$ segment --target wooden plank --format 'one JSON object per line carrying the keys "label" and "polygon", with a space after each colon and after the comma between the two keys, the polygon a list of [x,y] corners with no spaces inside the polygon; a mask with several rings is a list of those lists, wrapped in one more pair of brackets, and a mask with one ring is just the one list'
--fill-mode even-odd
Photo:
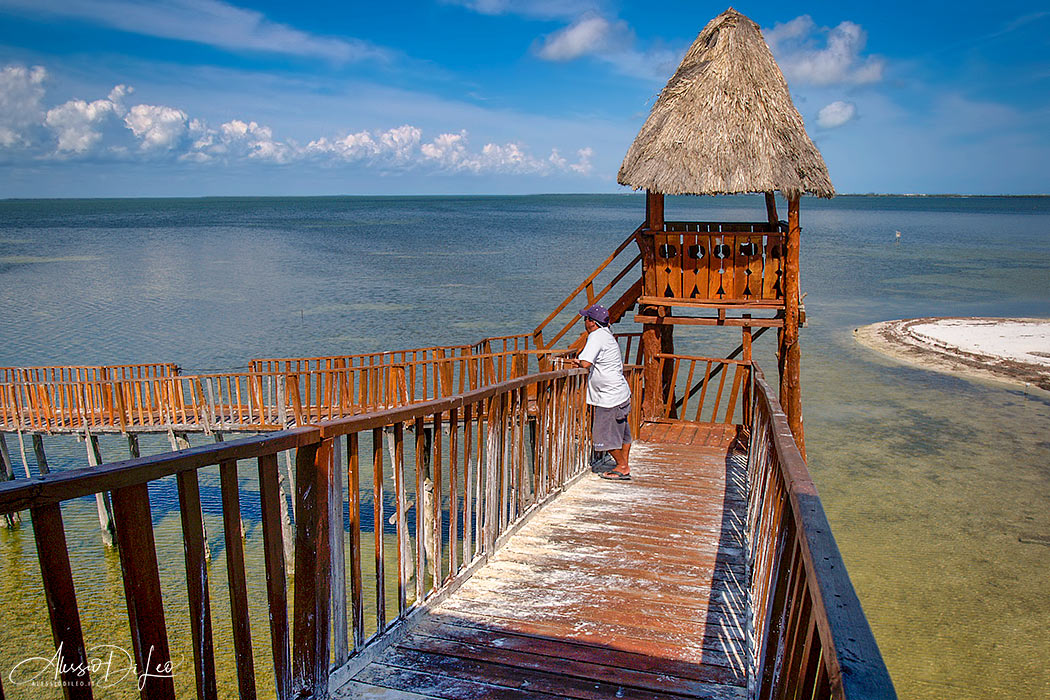
{"label": "wooden plank", "polygon": [[117,545],[119,553],[135,663],[140,675],[139,692],[143,700],[174,700],[173,668],[167,638],[147,484],[138,484],[114,490],[112,496]]}
{"label": "wooden plank", "polygon": [[234,651],[237,672],[239,697],[243,700],[250,700],[256,698],[254,661],[252,653],[251,630],[248,605],[241,517],[239,502],[239,487],[236,461],[224,461],[219,466],[223,513],[224,535],[226,550],[226,563],[233,631]]}
{"label": "wooden plank", "polygon": [[458,570],[457,548],[458,544],[458,529],[457,525],[459,501],[458,496],[459,484],[458,463],[459,459],[458,444],[458,433],[459,427],[458,410],[454,408],[449,411],[449,555],[448,568],[446,574],[447,579],[451,579]]}
{"label": "wooden plank", "polygon": [[328,694],[329,636],[329,607],[330,555],[328,549],[328,481],[331,477],[332,439],[300,447],[296,455],[296,519],[295,578],[293,616],[293,696],[302,700],[320,700]]}
{"label": "wooden plank", "polygon": [[381,632],[385,630],[387,622],[385,584],[385,573],[384,518],[383,496],[384,492],[383,483],[384,476],[383,453],[383,428],[375,428],[372,432],[373,464],[373,532],[375,572],[376,610],[377,631]]}
{"label": "wooden plank", "polygon": [[329,484],[328,506],[329,510],[329,544],[331,555],[331,611],[333,662],[336,667],[343,665],[349,657],[346,568],[345,556],[344,519],[344,456],[340,441],[336,438],[333,442],[332,475]]}
{"label": "wooden plank", "polygon": [[258,458],[261,515],[263,535],[264,558],[266,571],[271,647],[275,680],[275,692],[278,700],[291,700],[291,670],[287,608],[287,593],[283,538],[281,526],[281,514],[284,509],[278,481],[278,461],[276,453]]}
{"label": "wooden plank", "polygon": [[196,471],[180,472],[176,477],[179,497],[181,522],[183,537],[189,616],[194,656],[194,675],[198,698],[211,700],[217,698],[217,687],[208,581],[207,544],[202,521],[198,476]]}
{"label": "wooden plank", "polygon": [[400,422],[394,426],[394,455],[392,467],[394,472],[396,501],[397,554],[399,566],[398,571],[398,612],[399,616],[403,614],[407,608],[407,591],[409,564],[412,558],[408,543],[407,508],[407,501],[404,471],[404,441],[403,426]]}
{"label": "wooden plank", "polygon": [[352,628],[354,649],[358,650],[364,643],[364,613],[361,536],[360,470],[359,465],[359,442],[358,433],[351,433],[346,436],[346,450],[348,458],[347,468],[348,476],[348,496],[350,539]]}
{"label": "wooden plank", "polygon": [[[60,507],[55,503],[32,509],[33,532],[55,648],[60,649],[63,662],[60,669],[56,669],[55,678],[60,676],[65,700],[89,700],[93,697],[90,680],[89,665],[85,647]],[[86,669],[81,676],[78,669]]]}
{"label": "wooden plank", "polygon": [[425,531],[424,482],[425,478],[424,471],[426,450],[423,417],[419,416],[415,420],[414,426],[415,434],[415,550],[416,594],[416,601],[422,601],[424,597],[424,588],[425,568],[424,553]]}

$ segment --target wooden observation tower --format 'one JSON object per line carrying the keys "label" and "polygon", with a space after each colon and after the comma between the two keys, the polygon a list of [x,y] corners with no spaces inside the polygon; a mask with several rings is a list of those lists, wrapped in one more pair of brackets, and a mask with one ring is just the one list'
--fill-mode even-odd
{"label": "wooden observation tower", "polygon": [[[799,327],[805,319],[799,294],[800,196],[805,193],[831,198],[835,193],[820,153],[807,134],[786,83],[756,23],[731,8],[705,26],[660,94],[649,116],[626,155],[618,174],[618,183],[646,191],[646,217],[636,238],[642,254],[643,287],[635,320],[643,324],[642,346],[645,359],[644,414],[651,415],[658,407],[669,376],[660,377],[659,353],[673,353],[673,332],[675,325],[741,326],[743,361],[750,362],[751,328],[777,327],[780,398],[801,451],[805,454],[801,405]],[[759,222],[684,222],[664,220],[664,195],[717,195],[764,192],[767,218]],[[779,191],[788,202],[787,222],[779,220],[774,193]],[[717,315],[693,315],[699,310],[715,311]]]}

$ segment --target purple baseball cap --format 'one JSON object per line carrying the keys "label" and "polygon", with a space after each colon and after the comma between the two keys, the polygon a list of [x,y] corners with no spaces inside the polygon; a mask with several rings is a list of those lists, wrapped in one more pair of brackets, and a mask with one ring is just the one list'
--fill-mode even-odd
{"label": "purple baseball cap", "polygon": [[608,310],[603,305],[595,304],[579,311],[579,315],[596,321],[602,324],[608,324],[610,318]]}

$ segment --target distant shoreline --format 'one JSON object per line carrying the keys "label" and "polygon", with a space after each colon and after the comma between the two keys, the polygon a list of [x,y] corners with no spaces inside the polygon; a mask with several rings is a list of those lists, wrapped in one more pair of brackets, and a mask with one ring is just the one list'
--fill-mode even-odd
{"label": "distant shoreline", "polygon": [[[490,198],[569,197],[613,196],[645,197],[644,192],[626,191],[607,192],[537,193],[486,193],[460,193],[340,194],[240,194],[218,195],[137,195],[93,197],[12,197],[0,198],[0,202],[11,203],[45,201],[117,201],[140,200],[243,200],[266,199],[390,199],[469,198],[473,199]],[[1032,194],[888,193],[837,193],[834,198],[983,199],[1017,199],[1050,198],[1050,193]],[[719,199],[755,196],[759,193],[719,195]]]}
{"label": "distant shoreline", "polygon": [[925,317],[927,318],[892,320],[854,329],[855,340],[866,347],[905,363],[935,371],[1000,381],[1016,385],[1050,391],[1050,319],[967,317]]}

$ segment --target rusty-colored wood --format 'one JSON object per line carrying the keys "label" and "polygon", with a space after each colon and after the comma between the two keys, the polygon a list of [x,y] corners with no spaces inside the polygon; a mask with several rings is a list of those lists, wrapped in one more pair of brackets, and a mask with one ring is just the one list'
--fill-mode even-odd
{"label": "rusty-colored wood", "polygon": [[217,690],[209,588],[208,584],[207,543],[203,529],[201,503],[197,471],[184,471],[176,475],[180,507],[180,513],[183,538],[190,626],[193,651],[194,675],[198,698],[204,699],[217,699]]}
{"label": "rusty-colored wood", "polygon": [[381,634],[387,627],[385,570],[384,513],[384,493],[383,428],[374,428],[372,432],[373,472],[373,538],[376,603],[376,614],[377,632]]}
{"label": "rusty-colored wood", "polygon": [[799,265],[800,245],[799,196],[789,198],[789,222],[786,243],[786,261],[784,273],[785,311],[784,325],[779,352],[780,384],[780,402],[786,413],[791,429],[804,459],[806,455],[802,412],[800,379],[799,310]]}
{"label": "rusty-colored wood", "polygon": [[295,586],[294,590],[292,680],[294,697],[313,700],[327,697],[328,689],[329,637],[329,584],[328,481],[331,475],[332,439],[325,439],[318,443],[301,446],[296,452],[296,510],[297,518],[295,560]]}
{"label": "rusty-colored wood", "polygon": [[233,630],[234,652],[237,671],[239,696],[243,700],[256,698],[254,660],[252,652],[251,630],[249,617],[241,516],[239,504],[239,487],[236,461],[224,461],[219,466],[223,513],[224,537],[226,549],[226,564]]}
{"label": "rusty-colored wood", "polygon": [[361,540],[360,460],[358,432],[346,434],[346,443],[348,486],[348,501],[350,544],[350,577],[351,607],[351,625],[354,649],[359,649],[364,643],[364,609]]}
{"label": "rusty-colored wood", "polygon": [[[61,649],[62,665],[52,677],[62,683],[63,695],[66,700],[90,700],[93,696],[91,688],[89,667],[79,614],[64,530],[60,509],[57,504],[48,504],[32,510],[33,531],[54,644],[56,649]],[[77,669],[85,669],[82,676]]]}
{"label": "rusty-colored wood", "polygon": [[271,640],[271,650],[275,680],[275,693],[277,700],[289,700],[291,696],[291,669],[287,607],[287,588],[281,516],[284,509],[278,478],[279,469],[277,454],[261,456],[258,460],[261,518],[269,613],[269,625]]}
{"label": "rusty-colored wood", "polygon": [[173,668],[168,643],[147,485],[143,483],[115,489],[111,494],[116,528],[116,541],[119,553],[135,663],[140,675],[139,692],[142,700],[174,700]]}

